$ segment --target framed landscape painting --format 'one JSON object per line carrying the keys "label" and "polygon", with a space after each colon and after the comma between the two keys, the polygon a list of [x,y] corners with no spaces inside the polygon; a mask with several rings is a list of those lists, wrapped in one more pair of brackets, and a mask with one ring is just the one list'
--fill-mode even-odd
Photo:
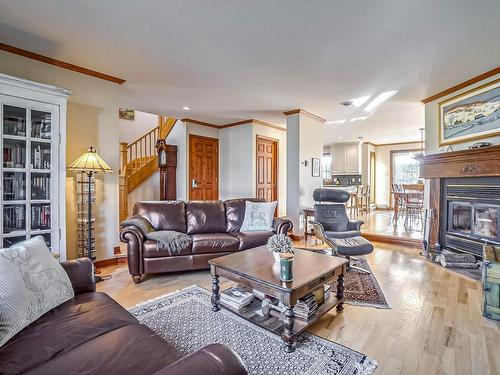
{"label": "framed landscape painting", "polygon": [[440,146],[478,139],[498,135],[500,135],[500,78],[494,81],[442,102],[439,105],[439,118]]}

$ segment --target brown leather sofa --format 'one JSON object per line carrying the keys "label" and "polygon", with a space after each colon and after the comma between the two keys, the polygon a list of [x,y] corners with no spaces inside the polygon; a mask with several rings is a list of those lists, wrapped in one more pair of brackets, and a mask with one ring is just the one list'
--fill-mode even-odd
{"label": "brown leather sofa", "polygon": [[144,325],[106,294],[95,292],[92,263],[89,259],[84,258],[62,263],[71,280],[75,293],[75,297],[45,314],[20,332],[0,348],[0,374],[66,374],[135,374],[173,375],[184,374],[247,374],[238,356],[231,349],[219,344],[212,344],[186,356],[165,341]]}
{"label": "brown leather sofa", "polygon": [[186,245],[179,254],[173,256],[167,251],[159,250],[156,241],[146,239],[143,232],[136,225],[122,225],[120,236],[121,240],[127,243],[128,263],[129,271],[135,283],[139,283],[143,274],[202,269],[208,268],[208,260],[220,256],[266,244],[269,237],[277,233],[286,234],[293,227],[290,220],[275,217],[273,224],[273,231],[240,232],[244,217],[246,201],[263,202],[259,199],[232,199],[224,201],[194,201],[190,202],[176,201],[157,201],[137,202],[134,207],[133,215],[139,215],[148,220],[154,230],[170,230],[188,234],[192,239],[192,244]]}

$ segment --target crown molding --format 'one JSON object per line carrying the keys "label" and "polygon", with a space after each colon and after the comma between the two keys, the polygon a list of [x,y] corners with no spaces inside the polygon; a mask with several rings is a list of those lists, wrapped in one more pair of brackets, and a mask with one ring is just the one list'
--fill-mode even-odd
{"label": "crown molding", "polygon": [[183,122],[187,122],[191,123],[208,127],[215,128],[220,128],[220,126],[206,122],[201,121],[189,118],[182,118],[181,121]]}
{"label": "crown molding", "polygon": [[399,142],[393,143],[388,143],[378,144],[370,142],[363,142],[364,144],[368,144],[373,146],[376,147],[385,146],[404,145],[410,144],[421,143],[420,139],[416,141]]}
{"label": "crown molding", "polygon": [[252,119],[244,120],[236,122],[226,124],[222,125],[218,125],[197,120],[188,118],[184,118],[180,121],[188,122],[199,125],[213,128],[222,129],[243,125],[248,124],[256,124],[265,126],[286,132],[286,128],[285,128],[272,124],[260,120]]}
{"label": "crown molding", "polygon": [[326,119],[311,113],[305,110],[301,109],[296,109],[288,111],[282,113],[287,116],[295,114],[302,114],[312,118],[321,122],[326,122]]}
{"label": "crown molding", "polygon": [[426,104],[448,95],[452,93],[467,87],[471,85],[491,77],[500,74],[500,66],[493,69],[470,79],[447,89],[438,93],[423,99],[420,101],[424,104]]}
{"label": "crown molding", "polygon": [[120,78],[86,68],[49,57],[26,50],[13,46],[2,43],[0,43],[0,50],[28,58],[65,69],[104,80],[115,83],[120,85],[126,82],[125,80]]}

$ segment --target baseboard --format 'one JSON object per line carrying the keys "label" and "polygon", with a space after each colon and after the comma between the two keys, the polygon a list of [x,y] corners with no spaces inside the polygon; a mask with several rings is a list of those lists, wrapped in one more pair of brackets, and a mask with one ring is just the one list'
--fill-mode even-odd
{"label": "baseboard", "polygon": [[391,244],[405,246],[405,247],[420,248],[422,247],[422,240],[409,238],[397,237],[379,234],[362,232],[362,236],[368,240],[371,241]]}
{"label": "baseboard", "polygon": [[94,265],[96,268],[100,268],[110,266],[121,264],[127,264],[128,262],[127,257],[128,256],[125,255],[121,256],[104,259],[94,261]]}

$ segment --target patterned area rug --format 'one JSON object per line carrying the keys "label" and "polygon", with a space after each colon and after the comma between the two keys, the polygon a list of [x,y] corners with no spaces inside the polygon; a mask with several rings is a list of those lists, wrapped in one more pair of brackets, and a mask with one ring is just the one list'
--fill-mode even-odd
{"label": "patterned area rug", "polygon": [[129,310],[140,322],[148,326],[167,341],[186,354],[212,343],[223,343],[239,354],[250,374],[283,374],[292,375],[296,374],[315,375],[362,375],[374,373],[377,363],[360,353],[343,346],[304,332],[298,341],[296,350],[289,354],[285,353],[280,337],[224,309],[215,313],[211,311],[210,292],[197,286],[191,287],[144,303]]}
{"label": "patterned area rug", "polygon": [[[390,309],[390,308],[376,278],[373,273],[369,274],[353,269],[347,273],[344,282],[345,289],[344,292],[345,303],[352,305],[365,306],[386,309]],[[371,270],[370,266],[364,257],[358,257],[356,261],[352,261],[352,265],[357,266],[364,269]],[[319,252],[326,254],[330,254],[330,251],[326,250],[313,250],[309,248],[301,248],[301,249],[310,251]],[[333,291],[337,292],[335,284],[332,285]]]}
{"label": "patterned area rug", "polygon": [[[353,305],[366,306],[384,309],[388,309],[390,308],[376,278],[373,273],[368,274],[354,269],[347,272],[344,283],[345,288],[344,293],[345,303]],[[352,261],[351,264],[371,271],[371,269],[365,258],[359,257],[357,261]],[[336,292],[336,288],[335,284],[331,286]]]}

